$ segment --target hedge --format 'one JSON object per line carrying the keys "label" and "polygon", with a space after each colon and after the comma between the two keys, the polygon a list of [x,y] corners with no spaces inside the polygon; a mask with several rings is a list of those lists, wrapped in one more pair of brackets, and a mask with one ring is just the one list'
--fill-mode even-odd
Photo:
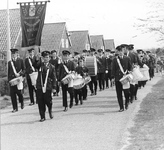
{"label": "hedge", "polygon": [[[0,96],[9,95],[10,95],[9,84],[7,78],[8,77],[3,77],[5,78],[0,78]],[[27,83],[26,78],[23,82],[24,89],[23,87],[22,93],[24,93],[24,90],[27,89]]]}
{"label": "hedge", "polygon": [[0,95],[2,96],[6,95],[9,95],[9,86],[8,82],[7,77],[2,77],[4,78],[0,78]]}

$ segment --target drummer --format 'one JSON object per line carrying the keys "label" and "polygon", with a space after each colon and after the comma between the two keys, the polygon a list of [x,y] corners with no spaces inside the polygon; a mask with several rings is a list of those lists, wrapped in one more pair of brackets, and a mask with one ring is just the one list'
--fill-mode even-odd
{"label": "drummer", "polygon": [[[11,59],[12,57],[11,61],[8,62],[8,79],[9,83],[12,79],[16,79],[17,77],[24,76],[25,72],[24,64],[22,59],[17,57],[18,55],[18,49],[11,49]],[[19,101],[21,104],[21,109],[25,108],[24,107],[24,102],[23,98],[22,91],[18,89],[17,85],[11,86],[11,84],[9,84],[10,90],[10,94],[12,103],[13,111],[12,111],[13,113],[17,111],[18,111],[17,99],[17,95],[19,97]]]}
{"label": "drummer", "polygon": [[34,91],[35,93],[36,95],[36,87],[33,86],[31,80],[29,73],[30,74],[36,71],[37,71],[35,64],[36,66],[36,56],[34,54],[34,48],[30,48],[29,50],[28,48],[28,53],[29,55],[25,60],[26,76],[28,88],[30,99],[30,103],[29,105],[31,106],[35,104],[34,97]]}
{"label": "drummer", "polygon": [[[91,92],[91,96],[96,95],[97,95],[97,73],[96,75],[92,75],[91,78],[91,82],[89,83],[89,87]],[[90,48],[90,56],[95,57],[96,57],[95,54],[96,50],[94,48]],[[94,87],[93,88],[93,86],[94,86]]]}
{"label": "drummer", "polygon": [[67,50],[63,50],[62,53],[63,64],[62,62],[59,66],[59,80],[61,83],[62,91],[62,95],[63,103],[64,111],[67,111],[68,109],[67,94],[67,90],[70,96],[70,103],[69,107],[72,108],[73,104],[74,93],[73,86],[72,84],[68,85],[69,84],[64,84],[61,82],[64,77],[74,71],[75,71],[75,66],[73,61],[69,60],[69,57],[71,53],[69,53],[71,52]]}
{"label": "drummer", "polygon": [[[112,76],[112,80],[114,80],[115,80],[116,92],[119,105],[120,109],[119,112],[120,112],[124,111],[123,98],[122,91],[124,92],[125,98],[125,109],[128,109],[129,101],[129,89],[123,89],[123,85],[122,84],[119,80],[123,77],[124,74],[126,74],[126,72],[131,71],[132,67],[131,63],[130,58],[124,55],[123,48],[121,46],[117,46],[117,50],[118,56],[113,59],[112,66],[111,74]],[[122,66],[122,70],[121,68]],[[111,81],[113,82],[115,81]]]}

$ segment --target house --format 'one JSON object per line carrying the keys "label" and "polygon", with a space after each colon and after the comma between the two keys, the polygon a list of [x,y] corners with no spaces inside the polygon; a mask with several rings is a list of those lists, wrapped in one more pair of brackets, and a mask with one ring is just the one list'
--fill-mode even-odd
{"label": "house", "polygon": [[[4,10],[0,10],[0,20],[1,18],[0,27],[0,71],[3,71],[6,67],[7,69],[6,64],[7,48],[7,11],[5,8]],[[20,25],[21,27],[20,20],[20,10],[18,9],[11,9],[9,10],[10,18],[9,16],[10,24],[10,36],[11,48],[16,47],[16,43],[17,43],[20,31]]]}
{"label": "house", "polygon": [[82,52],[84,49],[89,50],[90,48],[90,39],[88,30],[82,30],[80,31],[69,31],[69,33],[72,45],[71,50],[73,52],[78,51],[76,52],[82,53]]}
{"label": "house", "polygon": [[105,39],[104,41],[105,45],[105,49],[109,49],[113,51],[115,50],[115,48],[114,39]]}
{"label": "house", "polygon": [[103,49],[103,52],[105,48],[104,47],[104,40],[103,35],[91,35],[90,38],[91,43],[91,47],[97,50],[99,49]]}
{"label": "house", "polygon": [[66,23],[64,22],[60,22],[58,23],[48,23],[44,24],[43,31],[42,30],[41,45],[41,50],[46,50],[50,51],[55,49],[58,53],[59,54],[61,54],[62,50],[69,50],[70,52],[70,48],[72,44],[71,45],[71,41],[66,27]]}

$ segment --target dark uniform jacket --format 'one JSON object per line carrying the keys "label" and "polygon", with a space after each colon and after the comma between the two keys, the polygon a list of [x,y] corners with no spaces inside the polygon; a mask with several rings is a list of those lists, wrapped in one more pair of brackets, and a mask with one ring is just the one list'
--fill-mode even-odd
{"label": "dark uniform jacket", "polygon": [[87,76],[88,72],[88,68],[84,66],[77,66],[75,69],[75,73],[76,71],[78,75],[79,73],[82,77],[85,76],[85,73]]}
{"label": "dark uniform jacket", "polygon": [[[21,58],[17,58],[16,61],[13,61],[13,65],[15,66],[16,72],[20,74],[22,76],[26,75],[25,74],[25,69],[23,61]],[[12,79],[16,78],[15,74],[14,73],[13,68],[11,64],[11,62],[12,60],[8,62],[8,81],[12,80]]]}
{"label": "dark uniform jacket", "polygon": [[33,71],[31,65],[30,66],[29,59],[30,59],[33,67],[34,67],[35,71],[37,71],[36,66],[37,60],[35,55],[33,58],[28,58],[25,59],[25,64],[26,72],[26,76],[29,80],[30,78],[29,73],[30,75]]}
{"label": "dark uniform jacket", "polygon": [[131,52],[129,52],[128,57],[130,57],[131,63],[133,65],[137,63],[137,60],[135,54]]}
{"label": "dark uniform jacket", "polygon": [[[65,64],[61,63],[59,66],[59,76],[58,80],[60,81],[68,74],[65,69],[63,65]],[[75,71],[75,66],[74,62],[69,60],[65,65],[68,69],[70,71]]]}
{"label": "dark uniform jacket", "polygon": [[[117,58],[114,58],[112,64],[112,71],[111,75],[112,73],[112,78],[115,78],[115,81],[119,81],[123,76],[124,75],[121,70],[117,61]],[[121,64],[124,71],[124,72],[129,71],[133,70],[132,69],[131,61],[129,57],[125,56],[124,55],[122,59],[119,58]]]}
{"label": "dark uniform jacket", "polygon": [[110,57],[106,57],[107,67],[108,70],[111,70],[112,58],[113,57],[108,56]]}
{"label": "dark uniform jacket", "polygon": [[106,69],[107,71],[107,66],[106,57],[97,57],[98,61],[97,60],[98,73],[105,73]]}
{"label": "dark uniform jacket", "polygon": [[41,78],[42,75],[43,86],[44,85],[47,71],[49,68],[49,74],[47,79],[47,83],[46,90],[49,90],[56,89],[56,75],[55,68],[52,64],[48,63],[48,64],[46,67],[44,63],[40,63],[40,67],[38,67],[38,76],[36,86],[37,89],[42,89]]}
{"label": "dark uniform jacket", "polygon": [[56,59],[52,59],[48,62],[55,66],[56,76],[58,80],[59,74],[59,63],[58,62],[59,58],[57,57]]}

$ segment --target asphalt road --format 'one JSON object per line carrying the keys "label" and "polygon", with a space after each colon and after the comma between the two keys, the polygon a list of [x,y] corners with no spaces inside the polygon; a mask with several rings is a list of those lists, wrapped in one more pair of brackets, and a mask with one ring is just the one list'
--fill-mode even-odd
{"label": "asphalt road", "polygon": [[25,107],[22,111],[19,104],[19,111],[15,113],[11,113],[12,107],[10,106],[6,108],[1,110],[1,150],[117,150],[122,149],[128,145],[128,128],[132,126],[132,121],[135,115],[139,109],[139,106],[145,96],[151,91],[151,87],[159,81],[161,77],[157,75],[155,78],[147,83],[146,87],[139,90],[138,93],[138,100],[129,106],[129,110],[122,112],[118,112],[119,108],[114,88],[110,88],[100,92],[95,96],[88,96],[88,100],[84,101],[83,105],[74,106],[66,112],[63,112],[62,102],[61,97],[53,97],[53,113],[54,117],[51,121],[49,118],[48,112],[46,112],[46,122],[39,122],[40,117],[39,116],[38,105],[28,106],[29,101],[25,101]]}

